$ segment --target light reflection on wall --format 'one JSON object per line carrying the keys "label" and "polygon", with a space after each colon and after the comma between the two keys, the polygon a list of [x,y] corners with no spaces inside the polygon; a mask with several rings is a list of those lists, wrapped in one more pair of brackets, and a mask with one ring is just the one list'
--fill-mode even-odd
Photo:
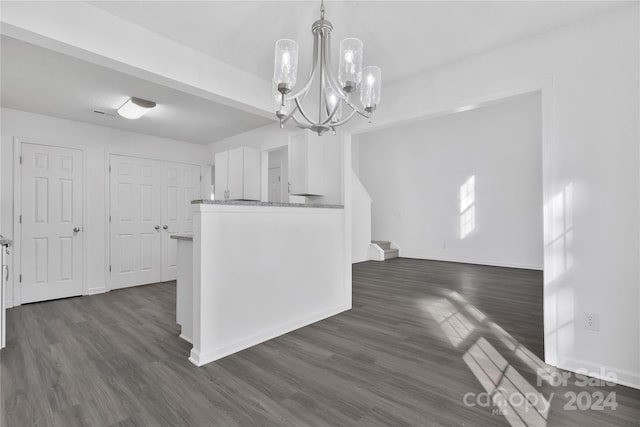
{"label": "light reflection on wall", "polygon": [[475,175],[473,175],[460,187],[459,191],[460,233],[460,239],[463,239],[475,229]]}
{"label": "light reflection on wall", "polygon": [[573,268],[572,245],[574,234],[573,211],[574,187],[573,183],[569,183],[560,191],[555,194],[545,203],[543,208],[544,222],[544,287],[545,357],[550,364],[558,364],[557,355],[565,353],[574,347],[575,335],[575,323],[574,290],[558,279]]}
{"label": "light reflection on wall", "polygon": [[571,269],[573,265],[573,261],[570,250],[573,237],[573,217],[572,213],[573,193],[573,184],[571,183],[561,191],[552,197],[544,206],[544,223],[545,267],[544,274],[546,283],[550,282],[565,272]]}

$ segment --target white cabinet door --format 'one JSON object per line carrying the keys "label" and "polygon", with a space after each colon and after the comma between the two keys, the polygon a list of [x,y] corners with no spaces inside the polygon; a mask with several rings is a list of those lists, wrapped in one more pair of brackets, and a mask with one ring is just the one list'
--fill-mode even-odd
{"label": "white cabinet door", "polygon": [[83,288],[82,279],[83,259],[84,255],[82,234],[83,230],[83,158],[82,151],[74,149],[22,143],[21,186],[22,203],[21,210],[22,219],[20,248],[21,252],[21,303],[26,303],[81,295]]}
{"label": "white cabinet door", "polygon": [[160,165],[158,161],[140,158],[112,155],[110,161],[110,166],[111,262],[111,289],[158,282],[161,280],[161,190]]}
{"label": "white cabinet door", "polygon": [[169,238],[173,234],[193,233],[193,218],[191,200],[198,199],[200,184],[200,166],[171,162],[162,162],[163,189],[162,208],[162,281],[177,280],[177,240]]}
{"label": "white cabinet door", "polygon": [[228,151],[228,176],[227,181],[228,199],[233,200],[240,199],[244,199],[244,148],[239,148]]}
{"label": "white cabinet door", "polygon": [[228,168],[228,152],[227,151],[223,152],[217,153],[216,152],[215,157],[214,190],[215,200],[223,200],[227,199],[227,190]]}
{"label": "white cabinet door", "polygon": [[256,149],[248,147],[241,147],[224,152],[216,153],[215,158],[215,200],[260,200],[260,177],[261,164],[260,151]]}

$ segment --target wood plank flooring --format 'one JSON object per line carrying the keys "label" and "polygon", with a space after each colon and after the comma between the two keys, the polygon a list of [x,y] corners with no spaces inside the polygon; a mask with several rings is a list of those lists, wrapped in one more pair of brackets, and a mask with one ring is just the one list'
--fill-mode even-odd
{"label": "wood plank flooring", "polygon": [[[7,347],[0,352],[1,410],[0,425],[8,427],[37,426],[504,426],[640,426],[640,391],[620,386],[578,387],[572,375],[566,387],[537,383],[536,370],[542,365],[542,273],[533,271],[398,258],[383,262],[369,262],[353,265],[353,309],[197,369],[187,360],[190,345],[179,338],[175,317],[175,282],[119,290],[105,294],[26,305],[7,310]],[[572,393],[588,393],[590,400],[597,392],[615,394],[616,410],[565,410]],[[498,400],[502,389],[508,406],[496,406],[482,400],[487,390]],[[526,398],[539,401],[537,407],[523,403]],[[541,403],[550,401],[548,413]]]}

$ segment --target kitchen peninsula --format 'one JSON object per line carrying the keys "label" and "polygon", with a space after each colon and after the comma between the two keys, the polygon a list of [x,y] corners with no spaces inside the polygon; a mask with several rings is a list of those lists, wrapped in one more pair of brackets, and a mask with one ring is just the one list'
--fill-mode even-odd
{"label": "kitchen peninsula", "polygon": [[[179,241],[179,270],[192,267],[192,297],[181,295],[177,300],[191,306],[192,319],[182,321],[182,334],[185,339],[190,338],[193,346],[189,360],[196,365],[200,366],[309,324],[326,318],[351,308],[351,273],[345,231],[345,216],[343,206],[239,201],[219,201],[197,200],[192,202],[194,218],[194,230],[191,243],[188,236],[175,236]],[[180,283],[180,279],[189,280],[188,274],[179,271],[178,292],[189,292],[189,287]],[[177,306],[178,322],[189,312]],[[186,259],[189,248],[194,255],[191,264]]]}

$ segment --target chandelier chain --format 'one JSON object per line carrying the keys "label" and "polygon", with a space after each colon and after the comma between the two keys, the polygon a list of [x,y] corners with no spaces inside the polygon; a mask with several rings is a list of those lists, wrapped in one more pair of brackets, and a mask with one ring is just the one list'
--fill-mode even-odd
{"label": "chandelier chain", "polygon": [[324,7],[324,0],[322,0],[321,3],[321,9],[320,7],[321,13],[321,19],[324,19],[325,8]]}

